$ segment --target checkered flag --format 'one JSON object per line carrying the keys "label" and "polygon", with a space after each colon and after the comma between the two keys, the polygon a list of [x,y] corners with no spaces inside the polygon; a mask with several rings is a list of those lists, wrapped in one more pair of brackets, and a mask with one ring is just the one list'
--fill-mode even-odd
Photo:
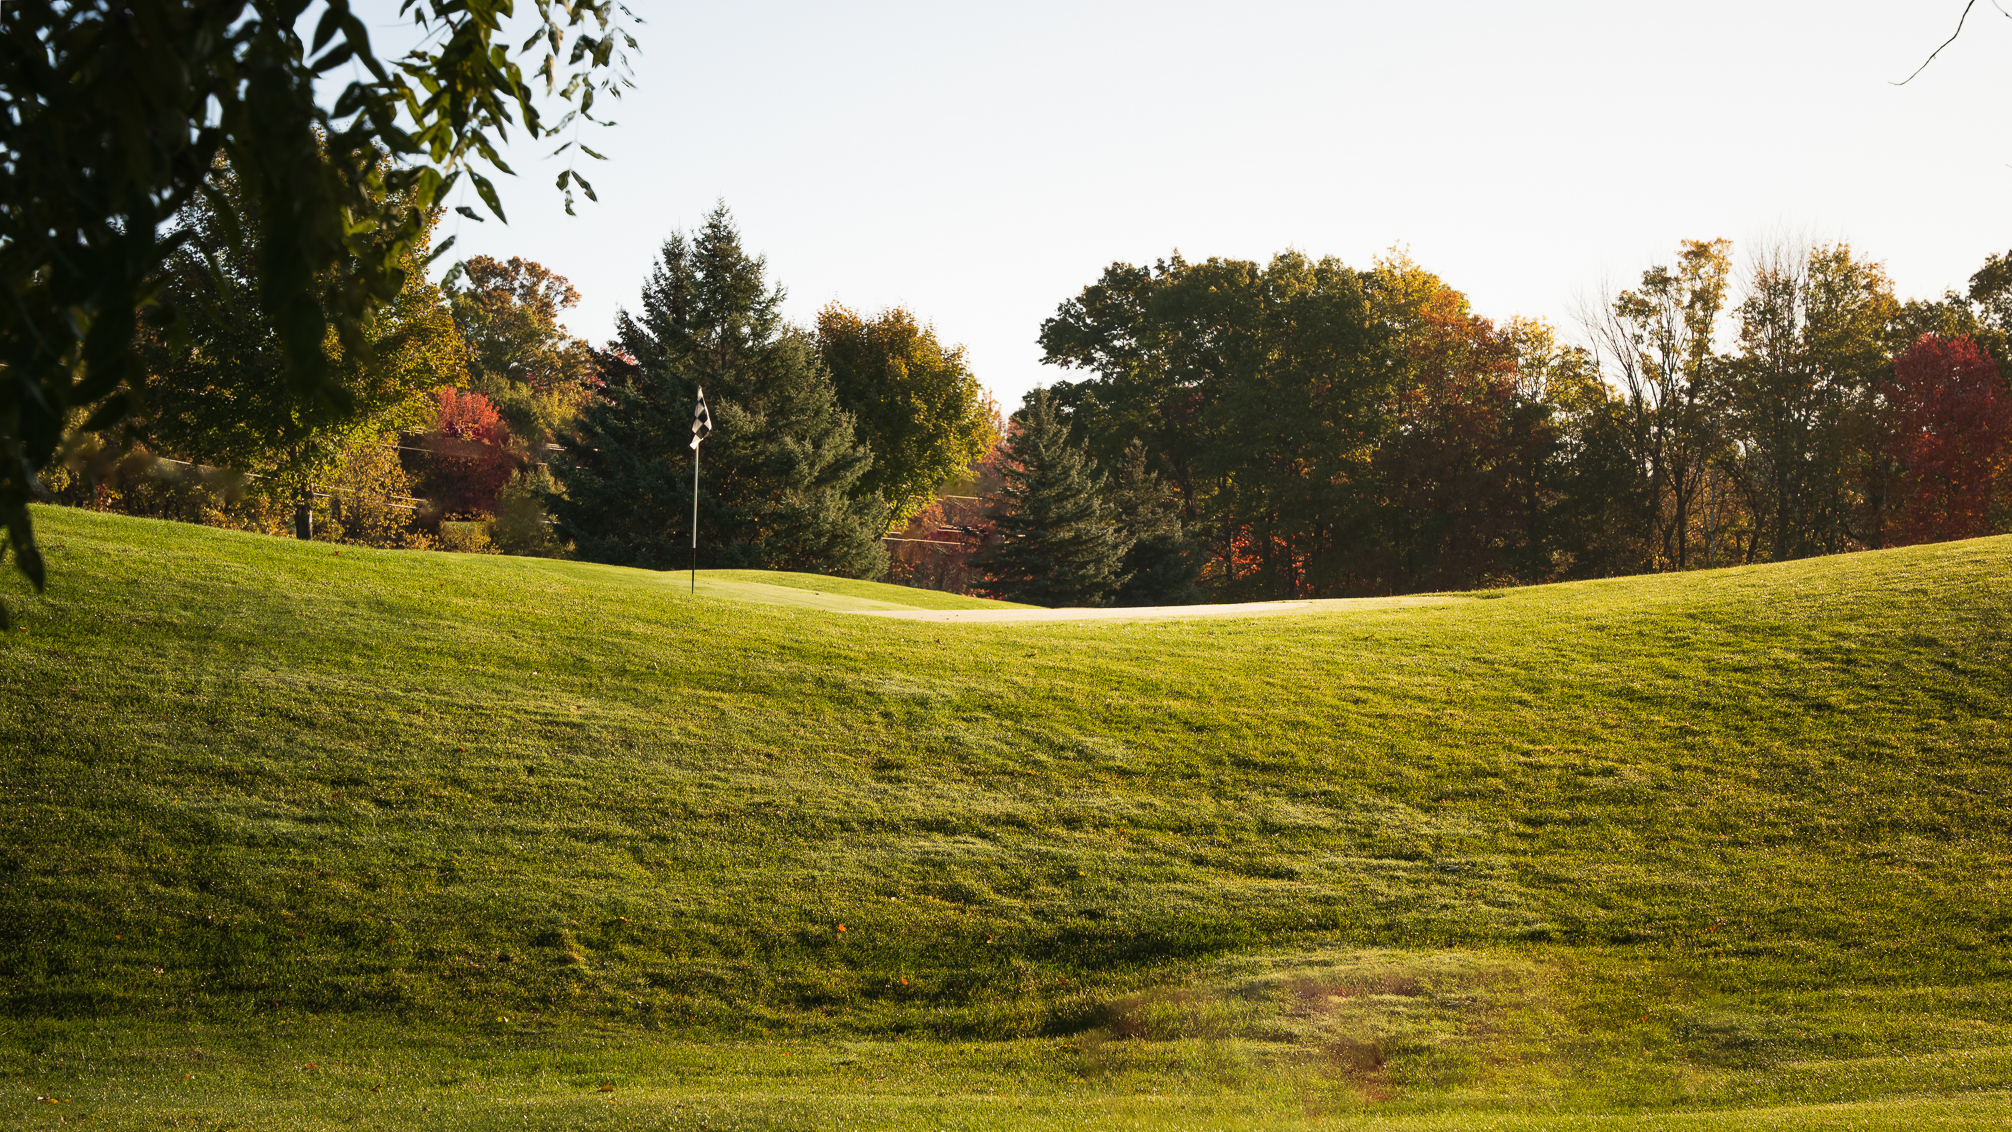
{"label": "checkered flag", "polygon": [[704,399],[702,388],[699,388],[694,418],[691,428],[693,436],[689,446],[696,452],[701,444],[712,432],[712,423],[709,410]]}

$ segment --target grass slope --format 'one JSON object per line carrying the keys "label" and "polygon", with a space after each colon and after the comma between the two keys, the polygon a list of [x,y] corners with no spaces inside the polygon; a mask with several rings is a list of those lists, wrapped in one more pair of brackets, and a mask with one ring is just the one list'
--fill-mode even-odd
{"label": "grass slope", "polygon": [[[243,1119],[263,1127],[526,1127],[1040,1127],[1608,1127],[1685,1127],[1733,1114],[1741,1128],[1968,1126],[2012,1106],[2011,894],[2012,538],[1759,567],[1205,621],[975,625],[898,622],[706,595],[707,583],[824,595],[797,579],[703,578],[696,602],[673,576],[539,560],[355,550],[71,511],[39,511],[54,582],[44,598],[1,583],[23,626],[0,645],[0,1070],[18,1078],[0,1114],[32,1127],[87,1113],[103,1127]],[[827,582],[833,599],[884,599]]]}
{"label": "grass slope", "polygon": [[710,596],[838,610],[901,609],[957,610],[964,609],[1029,609],[1038,607],[911,587],[818,575],[776,571],[740,570],[711,570],[700,572],[699,592]]}

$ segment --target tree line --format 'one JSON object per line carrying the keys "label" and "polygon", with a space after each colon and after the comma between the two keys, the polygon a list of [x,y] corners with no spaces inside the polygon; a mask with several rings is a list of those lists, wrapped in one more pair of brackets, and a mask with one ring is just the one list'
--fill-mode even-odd
{"label": "tree line", "polygon": [[[981,587],[1015,598],[1069,591],[1077,603],[1206,597],[1245,600],[1418,592],[1760,562],[2000,532],[2012,527],[2012,401],[1999,365],[2012,324],[2012,260],[1991,256],[1962,293],[1902,302],[1881,267],[1844,244],[1766,247],[1737,268],[1729,241],[1686,241],[1672,260],[1590,305],[1575,345],[1541,322],[1481,318],[1462,294],[1400,253],[1363,270],[1289,251],[1268,262],[1172,257],[1148,267],[1114,264],[1041,327],[1046,363],[1084,376],[1033,392],[1013,418],[1003,457],[1010,482],[967,548]],[[1129,517],[1158,484],[1175,506]]]}
{"label": "tree line", "polygon": [[281,337],[253,282],[262,244],[233,227],[237,180],[227,165],[213,175],[219,192],[192,200],[175,218],[177,247],[162,272],[166,303],[140,326],[135,446],[108,435],[89,436],[43,484],[65,503],[372,546],[563,555],[656,569],[688,562],[693,487],[685,440],[698,388],[706,388],[718,425],[699,490],[702,564],[881,576],[888,560],[881,540],[994,445],[998,415],[959,348],[899,307],[868,316],[833,302],[806,328],[781,317],[784,290],[767,280],[764,261],[747,253],[723,204],[696,231],[667,238],[635,309],[620,313],[615,339],[599,349],[567,333],[559,320],[580,298],[567,279],[531,261],[474,256],[431,283],[423,269],[431,227],[415,238],[401,292],[363,326],[369,363],[337,338],[326,341],[327,363],[355,411],[335,422],[302,414],[283,401],[238,395],[276,382],[286,364]]}
{"label": "tree line", "polygon": [[[866,318],[832,307],[809,329],[782,325],[772,289],[724,222],[673,242],[614,348],[598,351],[556,327],[571,288],[540,265],[475,258],[437,286],[433,231],[453,189],[470,186],[499,220],[496,142],[594,121],[595,97],[620,97],[634,40],[621,4],[571,0],[536,5],[537,35],[513,48],[489,7],[423,0],[400,9],[426,33],[405,56],[380,59],[348,3],[330,2],[309,35],[292,7],[260,3],[122,5],[96,0],[13,9],[0,32],[0,166],[0,369],[0,551],[38,588],[45,577],[28,503],[40,497],[385,545],[488,546],[660,565],[677,473],[651,454],[679,397],[705,379],[728,401],[719,491],[701,494],[713,561],[873,574],[885,559],[873,534],[907,523],[887,564],[897,580],[1087,602],[1391,592],[1772,560],[2007,529],[2005,348],[2012,266],[1993,256],[1962,294],[1902,303],[1879,268],[1844,246],[1770,249],[1736,272],[1724,241],[1694,243],[1588,313],[1584,343],[1565,346],[1541,323],[1480,319],[1456,290],[1399,256],[1363,272],[1304,256],[1114,266],[1041,328],[1048,362],[1082,373],[1023,405],[1004,444],[963,356],[901,310]],[[594,190],[570,164],[558,179],[567,203]],[[324,106],[324,76],[346,64],[354,77]],[[648,521],[615,505],[631,485]]]}
{"label": "tree line", "polygon": [[2002,531],[2012,524],[2012,401],[1999,366],[2012,320],[2012,259],[1990,257],[1964,294],[1901,302],[1881,268],[1844,245],[1767,248],[1737,268],[1728,241],[1698,241],[1587,308],[1576,344],[1537,320],[1482,318],[1458,290],[1400,253],[1362,270],[1288,251],[1266,263],[1221,259],[1113,265],[1040,327],[1044,360],[1071,375],[1029,395],[1004,428],[965,356],[904,309],[863,315],[834,302],[805,327],[782,317],[784,294],[719,205],[695,231],[672,233],[604,348],[570,336],[559,320],[580,298],[567,280],[534,262],[474,257],[429,282],[430,226],[413,238],[400,292],[358,327],[369,358],[334,334],[324,341],[325,366],[354,411],[334,421],[241,392],[280,383],[289,360],[255,282],[263,246],[243,230],[238,182],[226,162],[177,217],[161,310],[139,322],[136,430],[151,466],[109,435],[85,440],[44,482],[68,502],[370,545],[557,554],[657,569],[689,562],[693,489],[687,439],[697,390],[706,388],[717,426],[698,486],[700,563],[876,577],[1052,605],[1148,604],[1417,592],[1757,562]]}

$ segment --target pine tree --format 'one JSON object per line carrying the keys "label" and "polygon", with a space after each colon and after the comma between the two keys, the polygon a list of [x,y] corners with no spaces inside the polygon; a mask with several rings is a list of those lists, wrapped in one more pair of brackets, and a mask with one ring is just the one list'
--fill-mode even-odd
{"label": "pine tree", "polygon": [[1119,570],[1126,578],[1111,603],[1120,606],[1193,604],[1203,599],[1195,580],[1199,570],[1199,554],[1184,534],[1175,493],[1148,467],[1144,444],[1135,438],[1126,448],[1109,494],[1118,533],[1129,544]]}
{"label": "pine tree", "polygon": [[1052,607],[1102,605],[1125,583],[1119,566],[1126,549],[1109,520],[1109,509],[1102,496],[1104,480],[1084,450],[1072,444],[1046,389],[1035,389],[1013,416],[1003,464],[1003,486],[988,504],[987,516],[995,525],[994,539],[976,559],[987,579],[987,589],[1004,599]]}
{"label": "pine tree", "polygon": [[785,292],[765,281],[765,262],[746,255],[725,206],[719,205],[696,235],[673,234],[643,291],[641,312],[618,316],[618,352],[605,356],[606,400],[587,409],[565,455],[553,462],[564,488],[551,507],[560,532],[588,560],[654,568],[677,568],[689,561],[692,503],[690,428],[697,392],[703,386],[715,426],[704,446],[700,483],[699,561],[706,566],[791,569],[870,578],[884,573],[887,557],[873,517],[880,509],[878,499],[852,501],[848,493],[872,460],[859,441],[807,334],[784,324],[779,311]]}

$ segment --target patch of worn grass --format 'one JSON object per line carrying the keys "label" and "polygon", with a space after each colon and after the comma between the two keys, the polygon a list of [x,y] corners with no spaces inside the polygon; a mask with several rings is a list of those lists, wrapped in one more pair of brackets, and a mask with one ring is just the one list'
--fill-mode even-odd
{"label": "patch of worn grass", "polygon": [[[1286,1127],[1344,1118],[1365,1127],[1603,1127],[1604,1112],[1752,1127],[1964,1126],[2012,1083],[2007,824],[2012,764],[2012,538],[1753,568],[1204,621],[976,625],[900,622],[706,595],[708,583],[827,596],[813,584],[704,576],[695,602],[679,576],[531,559],[359,551],[69,511],[41,511],[55,582],[41,599],[4,582],[24,627],[0,643],[0,975],[14,1073],[80,1066],[76,1090],[109,1120],[313,1128],[407,1111],[261,1070],[310,1057],[288,1035],[317,1028],[353,1062],[422,1078],[444,1064],[490,1066],[519,1109],[470,1098],[446,1126],[563,1125],[608,1102],[531,1068],[591,1046],[651,1083],[635,1108],[665,1128],[706,1104],[710,1127],[960,1127],[999,1118],[1001,1085],[1021,1126]],[[191,1040],[231,1070],[182,1094],[166,1058]],[[840,1056],[922,1067],[875,1093]],[[831,588],[831,601],[888,602],[886,591]],[[816,1071],[771,1074],[784,1047]]]}

